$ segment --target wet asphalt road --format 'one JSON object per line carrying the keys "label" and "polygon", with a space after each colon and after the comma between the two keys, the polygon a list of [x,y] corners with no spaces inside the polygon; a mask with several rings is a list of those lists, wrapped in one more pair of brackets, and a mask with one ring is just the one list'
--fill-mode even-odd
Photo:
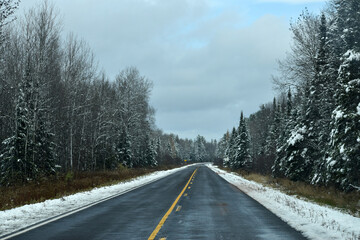
{"label": "wet asphalt road", "polygon": [[258,203],[228,183],[204,165],[198,165],[190,167],[164,178],[115,198],[109,200],[22,234],[10,239],[97,239],[101,240],[110,239],[148,239],[163,217],[185,186],[196,168],[198,169],[193,179],[158,233],[154,239],[166,238],[167,240],[206,239],[287,239],[305,239],[300,233],[296,231]]}

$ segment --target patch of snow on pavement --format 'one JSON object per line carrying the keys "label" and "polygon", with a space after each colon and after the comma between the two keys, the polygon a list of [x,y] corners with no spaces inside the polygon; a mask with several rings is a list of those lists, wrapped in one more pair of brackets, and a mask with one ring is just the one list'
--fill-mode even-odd
{"label": "patch of snow on pavement", "polygon": [[119,195],[122,193],[162,178],[179,171],[192,165],[189,165],[179,168],[163,171],[159,171],[143,176],[138,177],[115,185],[98,188],[94,188],[93,190],[70,195],[59,199],[47,200],[43,202],[34,204],[26,205],[12,209],[3,211],[0,211],[0,237],[31,225],[41,222],[45,220],[68,212],[87,205],[115,195]]}
{"label": "patch of snow on pavement", "polygon": [[255,182],[247,180],[243,178],[235,173],[229,173],[216,167],[216,166],[209,164],[207,166],[216,173],[230,183],[234,185],[278,216],[284,221],[294,228],[303,233],[304,236],[310,239],[322,240],[327,239],[343,239],[360,240],[360,219],[332,208],[318,205],[283,193],[279,191]]}

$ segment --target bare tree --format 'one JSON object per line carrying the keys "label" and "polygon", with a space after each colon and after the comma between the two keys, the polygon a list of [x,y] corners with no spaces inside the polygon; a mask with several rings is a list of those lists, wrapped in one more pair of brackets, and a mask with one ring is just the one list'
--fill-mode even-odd
{"label": "bare tree", "polygon": [[285,59],[279,61],[279,68],[280,76],[273,77],[274,87],[282,92],[286,92],[290,87],[296,90],[303,89],[309,80],[314,78],[316,74],[316,60],[319,47],[318,38],[318,32],[320,21],[318,16],[312,14],[305,10],[300,16],[296,22],[291,24],[290,30],[293,32],[293,44]]}

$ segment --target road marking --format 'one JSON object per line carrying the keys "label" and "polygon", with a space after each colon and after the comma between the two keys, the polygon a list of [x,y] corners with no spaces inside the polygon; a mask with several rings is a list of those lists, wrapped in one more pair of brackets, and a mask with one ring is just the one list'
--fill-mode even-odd
{"label": "road marking", "polygon": [[178,205],[176,211],[177,212],[181,210],[182,206]]}
{"label": "road marking", "polygon": [[130,188],[122,191],[118,193],[104,198],[99,200],[79,207],[60,214],[56,216],[43,220],[41,220],[38,222],[20,229],[16,230],[13,232],[2,235],[0,235],[0,240],[5,240],[22,234],[47,224],[68,216],[81,211],[88,208],[111,199],[115,198],[132,191],[157,181],[171,175],[172,174],[168,175],[163,176],[149,181]]}
{"label": "road marking", "polygon": [[186,194],[185,192],[184,196],[188,196],[187,192]]}
{"label": "road marking", "polygon": [[189,185],[188,189],[192,188],[190,187]]}
{"label": "road marking", "polygon": [[166,240],[165,236],[164,238],[160,238],[160,240]]}
{"label": "road marking", "polygon": [[162,218],[157,226],[148,239],[149,240],[154,240],[157,234],[165,222],[168,217],[171,213],[175,207],[177,203],[185,191],[194,175],[196,173],[197,169],[196,168],[185,186],[178,196],[169,209]]}

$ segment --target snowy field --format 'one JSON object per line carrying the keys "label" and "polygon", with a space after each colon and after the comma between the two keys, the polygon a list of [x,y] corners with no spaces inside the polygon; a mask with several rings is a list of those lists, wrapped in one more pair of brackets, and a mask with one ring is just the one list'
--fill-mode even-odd
{"label": "snowy field", "polygon": [[12,209],[3,211],[0,211],[0,238],[5,235],[21,229],[36,225],[38,226],[71,214],[114,197],[121,195],[132,190],[160,179],[190,166],[189,165],[184,167],[163,171],[159,171],[143,176],[135,178],[129,181],[106,187],[96,188],[90,191],[82,192],[64,197],[59,199],[49,200],[39,203],[27,205]]}
{"label": "snowy field", "polygon": [[220,169],[213,165],[207,163],[207,166],[227,181],[237,187],[271,211],[294,228],[303,233],[303,235],[310,239],[322,240],[339,239],[343,240],[347,239],[358,240],[360,239],[360,219],[331,208],[322,206],[287,195],[277,190],[267,187],[255,182],[246,180],[235,173],[229,173]]}

